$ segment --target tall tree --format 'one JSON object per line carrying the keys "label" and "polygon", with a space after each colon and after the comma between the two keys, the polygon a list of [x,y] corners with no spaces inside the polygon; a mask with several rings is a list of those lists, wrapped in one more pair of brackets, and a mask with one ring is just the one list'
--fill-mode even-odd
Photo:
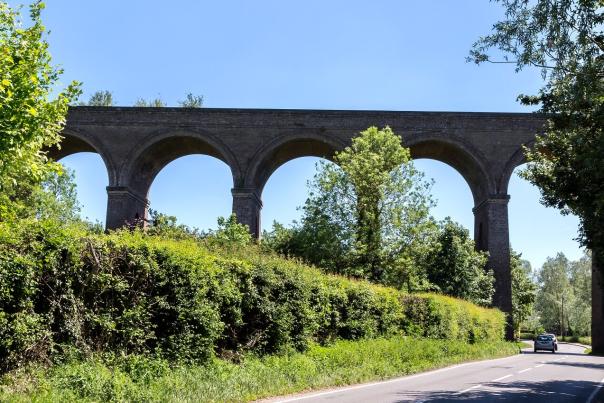
{"label": "tall tree", "polygon": [[565,335],[568,328],[568,322],[570,307],[572,306],[574,297],[570,283],[568,274],[570,262],[563,253],[558,253],[555,258],[548,258],[542,267],[538,275],[539,289],[536,304],[536,309],[539,313],[541,322],[547,331],[555,332],[559,334]]}
{"label": "tall tree", "polygon": [[367,278],[377,282],[386,283],[399,280],[410,265],[408,251],[412,243],[420,243],[427,227],[433,226],[428,213],[432,202],[429,195],[430,183],[423,180],[423,174],[416,170],[411,162],[409,150],[401,145],[401,139],[387,127],[382,130],[372,126],[353,139],[352,144],[333,158],[336,164],[322,163],[317,166],[319,170],[310,186],[310,195],[303,208],[303,218],[301,224],[289,232],[278,226],[279,236],[271,238],[281,243],[280,250],[295,255],[302,256],[305,260],[341,274]]}
{"label": "tall tree", "polygon": [[79,93],[79,85],[74,81],[63,91],[54,96],[56,90],[55,85],[63,70],[52,65],[45,30],[41,20],[41,13],[45,4],[39,1],[30,6],[30,24],[27,28],[21,18],[20,10],[11,9],[6,2],[0,2],[0,220],[9,218],[15,211],[14,203],[19,200],[22,187],[48,179],[52,172],[59,172],[61,168],[56,164],[49,163],[42,149],[56,145],[61,139],[60,133],[64,125],[68,104],[76,98]]}
{"label": "tall tree", "polygon": [[[593,314],[592,321],[593,352],[604,354],[604,281],[603,268],[596,262],[604,262],[604,157],[604,31],[604,4],[602,0],[495,0],[505,8],[505,19],[494,25],[492,34],[481,38],[474,45],[469,58],[476,62],[513,63],[518,71],[530,65],[541,69],[545,84],[537,95],[519,97],[524,104],[541,104],[541,111],[549,114],[549,123],[544,134],[539,136],[533,149],[527,151],[529,165],[523,176],[540,188],[543,204],[561,209],[563,213],[573,213],[580,218],[580,242],[593,251]],[[505,56],[499,61],[487,52],[495,48]]]}
{"label": "tall tree", "polygon": [[535,301],[537,288],[535,283],[531,279],[531,267],[528,261],[521,259],[521,255],[512,251],[511,257],[512,301],[512,310],[515,338],[519,337],[520,330],[523,324],[529,317],[533,310],[533,306]]}

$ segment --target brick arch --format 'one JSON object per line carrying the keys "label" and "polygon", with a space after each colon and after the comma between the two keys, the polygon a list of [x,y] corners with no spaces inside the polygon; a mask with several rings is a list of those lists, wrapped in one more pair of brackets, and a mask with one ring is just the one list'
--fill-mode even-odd
{"label": "brick arch", "polygon": [[105,150],[103,145],[96,142],[94,135],[90,138],[82,133],[72,130],[64,130],[61,134],[63,138],[58,145],[52,147],[46,150],[47,156],[56,161],[71,155],[83,152],[90,152],[98,154],[101,158],[104,164],[107,174],[109,185],[117,183],[118,177],[118,170],[109,152]]}
{"label": "brick arch", "polygon": [[490,193],[493,193],[494,186],[486,168],[486,164],[483,157],[479,152],[463,142],[450,137],[424,137],[420,139],[415,138],[405,142],[405,145],[410,148],[412,159],[433,159],[444,163],[450,166],[462,175],[469,187],[472,193],[475,205],[487,198]]}
{"label": "brick arch", "polygon": [[198,154],[212,156],[224,162],[231,171],[234,184],[240,181],[240,171],[237,161],[228,148],[211,134],[185,130],[158,133],[151,136],[145,141],[135,154],[129,158],[128,165],[123,170],[119,180],[127,186],[139,197],[146,199],[152,182],[160,171],[171,162],[183,156]]}
{"label": "brick arch", "polygon": [[295,134],[286,134],[278,137],[262,147],[258,150],[252,160],[253,162],[245,177],[245,187],[252,188],[260,195],[266,183],[272,174],[281,166],[291,160],[302,157],[318,157],[333,161],[336,152],[345,148],[345,144],[339,140],[330,136],[312,133],[299,133]]}
{"label": "brick arch", "polygon": [[529,149],[534,147],[535,141],[533,140],[521,145],[518,149],[510,158],[506,163],[502,174],[498,182],[498,192],[503,193],[507,193],[510,180],[515,168],[527,162],[524,150],[525,148],[529,148]]}

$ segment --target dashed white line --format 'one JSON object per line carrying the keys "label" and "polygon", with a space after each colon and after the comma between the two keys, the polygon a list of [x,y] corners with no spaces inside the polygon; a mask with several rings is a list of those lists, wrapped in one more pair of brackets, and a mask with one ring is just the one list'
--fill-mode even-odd
{"label": "dashed white line", "polygon": [[545,365],[545,363],[541,363],[543,364],[536,365],[535,368],[541,367]]}
{"label": "dashed white line", "polygon": [[512,374],[508,374],[508,375],[503,376],[499,378],[492,380],[492,382],[497,382],[502,380],[513,376]]}
{"label": "dashed white line", "polygon": [[481,384],[477,384],[479,385],[475,385],[469,388],[463,390],[459,392],[458,393],[458,394],[462,394],[474,389],[478,388],[482,386]]}
{"label": "dashed white line", "polygon": [[526,368],[526,369],[516,372],[520,374],[521,373],[523,373],[531,370],[534,368]]}

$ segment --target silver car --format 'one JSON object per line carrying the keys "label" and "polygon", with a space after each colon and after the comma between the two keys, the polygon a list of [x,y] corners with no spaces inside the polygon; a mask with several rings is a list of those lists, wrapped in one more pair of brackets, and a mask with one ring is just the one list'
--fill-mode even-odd
{"label": "silver car", "polygon": [[550,351],[555,354],[556,348],[556,344],[553,337],[551,335],[543,334],[538,336],[537,337],[534,342],[534,351],[536,352],[539,350],[545,350]]}

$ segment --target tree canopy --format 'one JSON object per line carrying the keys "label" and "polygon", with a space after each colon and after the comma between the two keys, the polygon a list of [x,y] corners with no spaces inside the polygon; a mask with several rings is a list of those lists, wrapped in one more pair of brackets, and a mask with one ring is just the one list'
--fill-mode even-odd
{"label": "tree canopy", "polygon": [[564,213],[575,213],[580,219],[580,241],[600,256],[604,251],[604,156],[604,53],[604,35],[603,31],[604,11],[602,0],[496,0],[505,9],[505,19],[495,24],[492,33],[479,39],[474,45],[469,58],[475,62],[508,63],[514,64],[518,70],[531,66],[541,69],[545,83],[538,94],[518,97],[525,104],[540,105],[540,111],[548,114],[549,120],[545,133],[537,137],[536,145],[526,153],[529,165],[522,175],[540,188],[543,204],[558,208]]}
{"label": "tree canopy", "polygon": [[0,221],[15,213],[15,203],[29,184],[41,182],[60,169],[58,165],[49,163],[43,149],[56,145],[61,139],[60,133],[65,123],[65,117],[69,103],[75,99],[79,93],[79,83],[73,82],[64,90],[55,94],[57,81],[62,73],[62,69],[52,65],[46,37],[46,32],[40,16],[45,4],[38,1],[30,6],[30,25],[25,28],[19,9],[11,9],[6,2],[0,2]]}

